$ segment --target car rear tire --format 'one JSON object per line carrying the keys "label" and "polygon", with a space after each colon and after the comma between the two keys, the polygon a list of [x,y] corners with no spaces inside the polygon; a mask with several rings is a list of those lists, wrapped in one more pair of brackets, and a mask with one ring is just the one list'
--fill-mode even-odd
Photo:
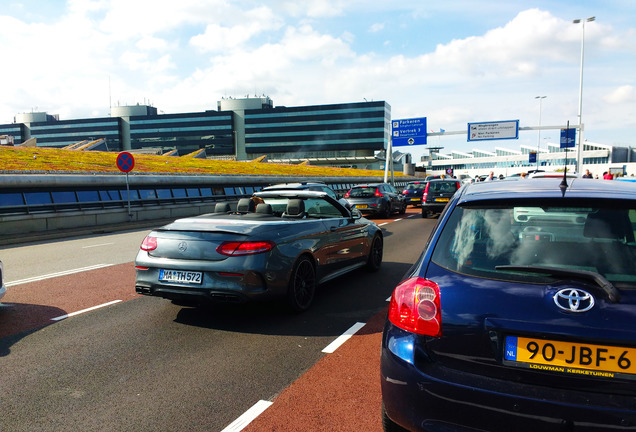
{"label": "car rear tire", "polygon": [[314,298],[316,286],[316,275],[314,265],[311,259],[307,256],[301,256],[293,267],[289,283],[287,298],[289,307],[295,312],[302,312],[310,308]]}
{"label": "car rear tire", "polygon": [[430,212],[428,210],[422,209],[422,218],[428,218],[430,216]]}
{"label": "car rear tire", "polygon": [[407,208],[408,204],[404,203],[399,213],[403,215],[404,214],[406,213]]}
{"label": "car rear tire", "polygon": [[371,245],[365,269],[370,272],[375,272],[379,270],[381,266],[382,262],[383,254],[383,240],[380,235],[376,235],[373,239]]}
{"label": "car rear tire", "polygon": [[390,419],[387,415],[383,404],[381,409],[382,415],[382,424],[384,432],[408,432],[407,430],[398,425]]}
{"label": "car rear tire", "polygon": [[391,204],[389,203],[385,203],[385,206],[383,210],[381,211],[380,216],[381,218],[386,219],[390,218],[391,214]]}

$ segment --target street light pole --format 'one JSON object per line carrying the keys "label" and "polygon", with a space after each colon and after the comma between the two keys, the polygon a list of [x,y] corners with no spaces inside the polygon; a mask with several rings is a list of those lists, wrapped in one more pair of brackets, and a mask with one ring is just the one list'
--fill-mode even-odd
{"label": "street light pole", "polygon": [[539,100],[539,121],[538,125],[539,127],[538,132],[537,153],[536,161],[537,163],[537,170],[539,170],[539,154],[540,150],[541,130],[541,123],[542,103],[542,99],[546,98],[548,96],[537,96],[534,98]]}
{"label": "street light pole", "polygon": [[580,172],[582,163],[583,128],[582,119],[582,103],[583,81],[584,50],[584,44],[585,34],[584,30],[585,26],[585,22],[591,22],[595,20],[595,16],[584,19],[577,19],[573,20],[574,24],[582,23],[581,49],[580,72],[579,100],[578,113],[579,132],[578,137],[576,172]]}

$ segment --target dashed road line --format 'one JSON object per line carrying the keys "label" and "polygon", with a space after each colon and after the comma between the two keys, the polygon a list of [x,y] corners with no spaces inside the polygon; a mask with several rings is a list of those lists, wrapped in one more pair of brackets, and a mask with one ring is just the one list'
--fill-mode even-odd
{"label": "dashed road line", "polygon": [[324,353],[332,353],[345,342],[354,334],[363,327],[365,323],[358,322],[355,324],[321,351]]}
{"label": "dashed road line", "polygon": [[98,265],[89,266],[81,268],[68,270],[29,278],[8,282],[5,285],[8,287],[39,281],[56,277],[64,276],[82,272],[97,269],[108,267],[115,264],[96,264]]}
{"label": "dashed road line", "polygon": [[270,406],[272,405],[272,402],[263,400],[260,400],[244,413],[233,422],[220,432],[236,432],[240,431],[244,428],[256,418]]}
{"label": "dashed road line", "polygon": [[123,300],[115,300],[110,302],[95,306],[85,309],[67,314],[58,317],[52,318],[50,319],[53,321],[57,321],[61,320],[84,313],[115,304],[120,302]]}

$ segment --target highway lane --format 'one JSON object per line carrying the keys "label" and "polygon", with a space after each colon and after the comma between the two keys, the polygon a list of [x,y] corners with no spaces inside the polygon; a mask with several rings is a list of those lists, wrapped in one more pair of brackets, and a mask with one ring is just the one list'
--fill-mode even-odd
{"label": "highway lane", "polygon": [[[80,430],[221,430],[259,400],[272,400],[324,356],[322,349],[356,322],[364,322],[384,307],[393,287],[419,254],[435,221],[422,219],[415,212],[412,218],[382,225],[386,235],[384,263],[380,274],[356,272],[322,286],[312,309],[304,314],[292,315],[276,305],[264,304],[206,309],[181,308],[165,300],[134,296],[134,270],[131,261],[146,231],[123,233],[11,248],[3,251],[12,263],[18,259],[53,260],[60,254],[60,263],[49,264],[48,270],[79,268],[106,261],[112,266],[11,287],[0,310],[0,329],[6,326],[7,308],[14,310],[20,296],[30,296],[33,305],[47,304],[49,315],[72,312],[72,308],[105,301],[111,293],[122,298],[121,302],[43,326],[39,325],[0,338],[1,401],[3,409],[3,424],[9,430],[50,430],[54,428]],[[9,281],[36,276],[23,262],[24,270],[11,275]],[[76,255],[78,262],[70,262],[60,251]],[[83,305],[74,305],[70,298],[82,298]],[[57,290],[57,302],[46,298]],[[81,247],[83,252],[69,251]]]}
{"label": "highway lane", "polygon": [[5,279],[11,284],[30,278],[39,277],[86,268],[93,266],[120,264],[134,261],[138,248],[149,229],[144,229],[99,235],[84,236],[65,240],[46,241],[2,247],[1,258],[5,267]]}

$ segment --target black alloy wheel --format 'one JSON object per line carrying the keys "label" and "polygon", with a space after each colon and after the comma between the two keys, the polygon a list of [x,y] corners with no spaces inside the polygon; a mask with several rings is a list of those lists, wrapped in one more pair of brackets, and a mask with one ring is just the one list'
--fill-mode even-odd
{"label": "black alloy wheel", "polygon": [[383,257],[383,240],[380,235],[376,235],[373,239],[369,253],[368,259],[366,265],[366,270],[370,272],[374,272],[380,269]]}
{"label": "black alloy wheel", "polygon": [[301,256],[294,266],[289,283],[288,294],[288,303],[292,310],[296,312],[302,312],[309,309],[315,295],[316,283],[316,277],[314,265],[310,258],[306,256]]}
{"label": "black alloy wheel", "polygon": [[391,208],[391,203],[389,202],[385,202],[385,205],[383,209],[380,213],[380,217],[384,219],[386,219],[390,218],[392,209]]}

